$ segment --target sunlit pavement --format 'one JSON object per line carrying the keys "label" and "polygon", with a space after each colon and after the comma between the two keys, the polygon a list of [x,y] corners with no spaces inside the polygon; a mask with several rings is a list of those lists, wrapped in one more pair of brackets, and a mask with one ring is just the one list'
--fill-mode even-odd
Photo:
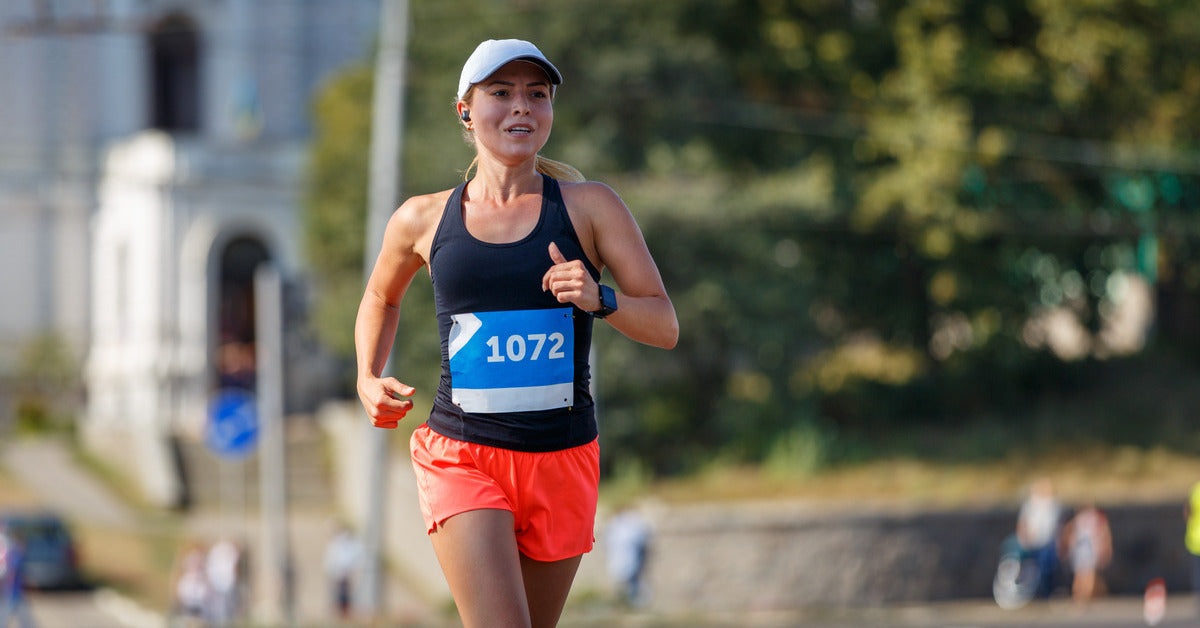
{"label": "sunlit pavement", "polygon": [[[652,612],[619,614],[596,613],[592,618],[584,613],[569,613],[562,623],[563,628],[597,628],[611,626],[681,628],[689,626],[699,628],[839,628],[853,626],[868,626],[910,628],[1011,628],[1060,626],[1064,627],[1129,628],[1148,626],[1143,615],[1143,600],[1139,597],[1110,597],[1096,600],[1081,609],[1065,598],[1034,602],[1021,609],[1008,611],[999,608],[990,600],[977,600],[871,608],[821,609],[793,612],[718,614],[683,616],[669,616]],[[1197,604],[1190,595],[1177,593],[1168,601],[1165,614],[1157,626],[1164,628],[1200,627],[1200,615]]]}
{"label": "sunlit pavement", "polygon": [[[1078,608],[1065,598],[1033,603],[1022,609],[1007,612],[984,600],[890,607],[839,609],[811,609],[806,611],[714,614],[664,613],[649,611],[629,611],[602,604],[569,607],[560,625],[564,628],[619,628],[623,627],[700,628],[843,628],[853,626],[869,626],[907,628],[982,628],[1063,627],[1130,628],[1146,626],[1141,598],[1119,597],[1098,600],[1085,608]],[[165,625],[162,616],[142,610],[108,590],[81,592],[33,592],[30,598],[38,628],[155,628]],[[1200,614],[1191,595],[1177,594],[1167,604],[1165,616],[1157,626],[1164,628],[1200,627]],[[458,624],[415,623],[402,622],[378,624],[400,628],[441,628]],[[301,623],[294,628],[335,628],[334,624]]]}
{"label": "sunlit pavement", "polygon": [[[117,609],[124,603],[113,593],[105,591],[64,591],[62,592],[30,592],[27,597],[37,628],[130,628],[134,626],[151,627],[154,618],[147,616],[136,617],[124,608]],[[20,626],[19,622],[13,624]]]}

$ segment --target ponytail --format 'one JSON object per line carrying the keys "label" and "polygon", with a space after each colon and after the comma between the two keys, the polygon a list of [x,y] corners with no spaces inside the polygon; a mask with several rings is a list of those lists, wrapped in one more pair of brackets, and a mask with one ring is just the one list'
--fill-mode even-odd
{"label": "ponytail", "polygon": [[[544,157],[539,154],[535,156],[535,168],[538,173],[543,174],[560,181],[577,182],[583,182],[587,179],[579,170],[568,164]],[[464,172],[464,180],[469,180],[478,163],[478,156],[476,156]]]}
{"label": "ponytail", "polygon": [[572,182],[583,182],[587,179],[579,170],[568,164],[544,157],[539,154],[535,159],[535,166],[537,171],[557,180]]}

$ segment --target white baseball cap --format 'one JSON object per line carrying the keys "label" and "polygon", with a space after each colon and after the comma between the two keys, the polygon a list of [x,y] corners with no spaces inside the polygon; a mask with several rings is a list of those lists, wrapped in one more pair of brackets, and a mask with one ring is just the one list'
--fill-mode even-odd
{"label": "white baseball cap", "polygon": [[562,75],[534,44],[527,41],[516,39],[493,40],[489,39],[479,44],[463,66],[458,86],[457,96],[460,101],[473,85],[483,80],[511,61],[522,60],[535,63],[544,69],[553,85],[560,85],[563,81]]}

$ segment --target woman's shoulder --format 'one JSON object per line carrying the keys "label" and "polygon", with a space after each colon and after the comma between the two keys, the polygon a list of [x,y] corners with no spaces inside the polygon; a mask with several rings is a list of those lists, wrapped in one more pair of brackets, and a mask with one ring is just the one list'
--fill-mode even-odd
{"label": "woman's shoulder", "polygon": [[450,189],[428,194],[416,195],[408,198],[395,212],[393,218],[416,224],[421,224],[439,218],[450,197],[454,190]]}
{"label": "woman's shoulder", "polygon": [[455,189],[450,189],[437,192],[409,197],[400,207],[397,211],[414,212],[420,213],[430,211],[435,209],[440,211],[446,204],[453,193]]}
{"label": "woman's shoulder", "polygon": [[429,236],[437,227],[440,221],[444,208],[452,193],[452,189],[433,193],[409,197],[401,206],[394,211],[389,220],[388,232],[400,239],[396,242],[418,242]]}
{"label": "woman's shoulder", "polygon": [[559,181],[560,187],[564,200],[568,207],[577,208],[585,208],[591,210],[602,210],[610,208],[624,208],[624,203],[616,192],[606,184],[596,181],[569,182]]}

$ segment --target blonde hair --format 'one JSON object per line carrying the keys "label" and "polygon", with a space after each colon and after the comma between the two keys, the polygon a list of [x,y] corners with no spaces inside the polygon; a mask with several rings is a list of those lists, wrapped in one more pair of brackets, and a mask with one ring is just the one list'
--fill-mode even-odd
{"label": "blonde hair", "polygon": [[[535,158],[535,168],[537,172],[558,180],[572,182],[583,182],[587,179],[578,169],[566,163],[550,159],[538,154]],[[472,161],[464,171],[464,180],[469,180],[476,169],[478,164],[478,154],[476,154]],[[465,141],[471,146],[475,146],[475,138],[471,131],[464,129],[463,133]],[[473,84],[461,100],[466,104],[470,105],[474,89]]]}

